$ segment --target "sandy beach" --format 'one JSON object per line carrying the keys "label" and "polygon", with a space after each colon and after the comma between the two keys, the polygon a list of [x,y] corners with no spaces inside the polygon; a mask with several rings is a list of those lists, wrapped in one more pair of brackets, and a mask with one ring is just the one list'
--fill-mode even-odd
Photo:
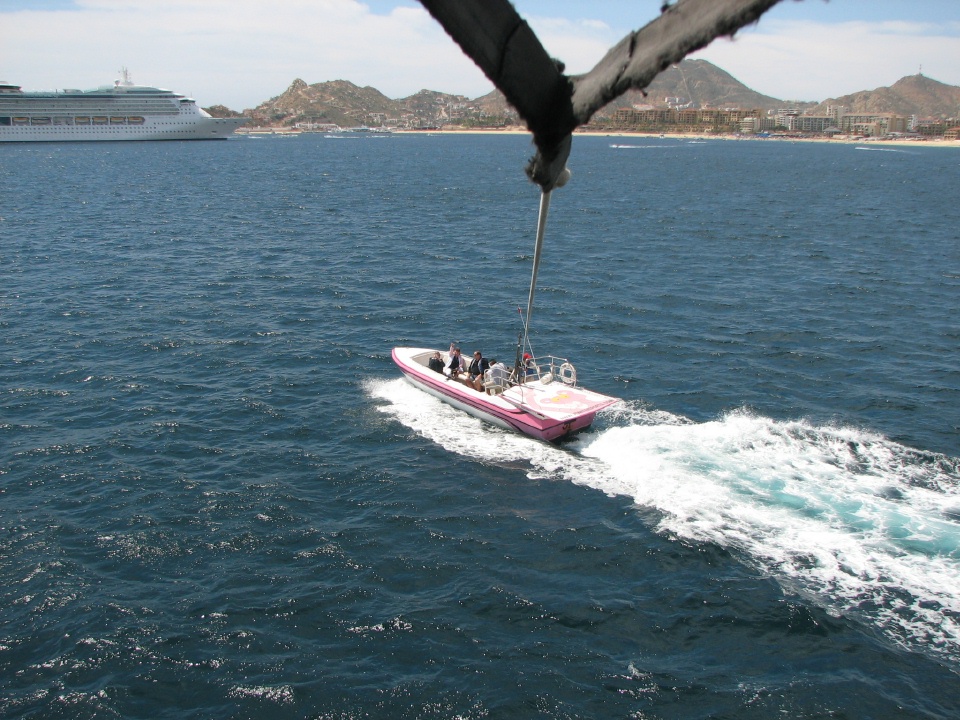
{"label": "sandy beach", "polygon": [[[710,140],[768,142],[805,142],[831,144],[847,144],[892,147],[939,147],[960,149],[960,140],[945,140],[941,138],[919,139],[896,137],[855,137],[839,135],[832,138],[820,137],[786,136],[761,136],[734,134],[670,133],[614,131],[576,130],[574,136],[623,138]],[[468,128],[454,128],[450,127],[432,130],[396,130],[401,133],[462,134],[530,134],[529,130],[521,126],[511,126],[503,128],[490,129]]]}

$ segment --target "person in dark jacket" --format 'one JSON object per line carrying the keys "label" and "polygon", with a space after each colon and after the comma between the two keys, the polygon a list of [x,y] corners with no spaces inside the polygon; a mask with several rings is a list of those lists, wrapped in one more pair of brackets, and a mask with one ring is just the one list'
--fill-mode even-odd
{"label": "person in dark jacket", "polygon": [[444,365],[439,351],[435,351],[432,357],[428,360],[428,368],[438,373],[443,374]]}
{"label": "person in dark jacket", "polygon": [[484,374],[490,367],[489,362],[484,358],[479,350],[474,352],[473,359],[468,369],[468,377],[465,382],[479,392],[484,392],[483,384]]}

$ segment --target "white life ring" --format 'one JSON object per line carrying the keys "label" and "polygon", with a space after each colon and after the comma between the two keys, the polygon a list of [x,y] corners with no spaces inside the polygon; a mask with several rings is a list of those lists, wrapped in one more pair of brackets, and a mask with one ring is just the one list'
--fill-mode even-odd
{"label": "white life ring", "polygon": [[558,369],[558,376],[562,382],[568,385],[575,385],[577,377],[576,371],[573,365],[565,361]]}

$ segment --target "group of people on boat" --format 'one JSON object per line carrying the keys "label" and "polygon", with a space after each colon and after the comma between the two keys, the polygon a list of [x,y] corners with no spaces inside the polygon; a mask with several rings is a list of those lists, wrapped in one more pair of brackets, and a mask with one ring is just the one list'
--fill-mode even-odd
{"label": "group of people on boat", "polygon": [[[468,363],[462,355],[460,348],[452,344],[449,352],[450,362],[445,366],[441,353],[436,350],[428,362],[428,367],[438,373],[445,374],[451,379],[458,381],[479,392],[495,394],[507,388],[510,377],[510,369],[503,363],[494,358],[488,359],[483,357],[482,352],[478,350],[474,351],[472,360]],[[533,357],[527,353],[523,357],[524,369],[521,378],[536,372]]]}
{"label": "group of people on boat", "polygon": [[450,362],[445,366],[440,352],[436,351],[428,362],[429,368],[439,373],[447,374],[449,378],[463,383],[477,391],[490,393],[498,390],[502,391],[506,387],[509,376],[509,369],[495,358],[490,359],[484,358],[479,350],[474,351],[472,360],[468,363],[462,355],[459,347],[452,345],[449,354]]}

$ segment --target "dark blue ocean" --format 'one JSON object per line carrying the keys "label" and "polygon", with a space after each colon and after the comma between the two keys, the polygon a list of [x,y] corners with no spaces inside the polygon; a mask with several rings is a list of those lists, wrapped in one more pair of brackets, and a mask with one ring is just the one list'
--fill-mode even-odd
{"label": "dark blue ocean", "polygon": [[531,332],[535,350],[570,357],[584,386],[623,399],[573,441],[553,446],[487,426],[426,396],[401,379],[389,356],[393,345],[462,346],[511,360],[531,267],[539,195],[521,170],[533,150],[526,136],[404,136],[339,139],[313,136],[188,143],[5,144],[0,149],[0,715],[4,718],[642,718],[647,719],[958,718],[960,703],[960,148],[576,137],[570,163],[574,179],[554,194]]}

